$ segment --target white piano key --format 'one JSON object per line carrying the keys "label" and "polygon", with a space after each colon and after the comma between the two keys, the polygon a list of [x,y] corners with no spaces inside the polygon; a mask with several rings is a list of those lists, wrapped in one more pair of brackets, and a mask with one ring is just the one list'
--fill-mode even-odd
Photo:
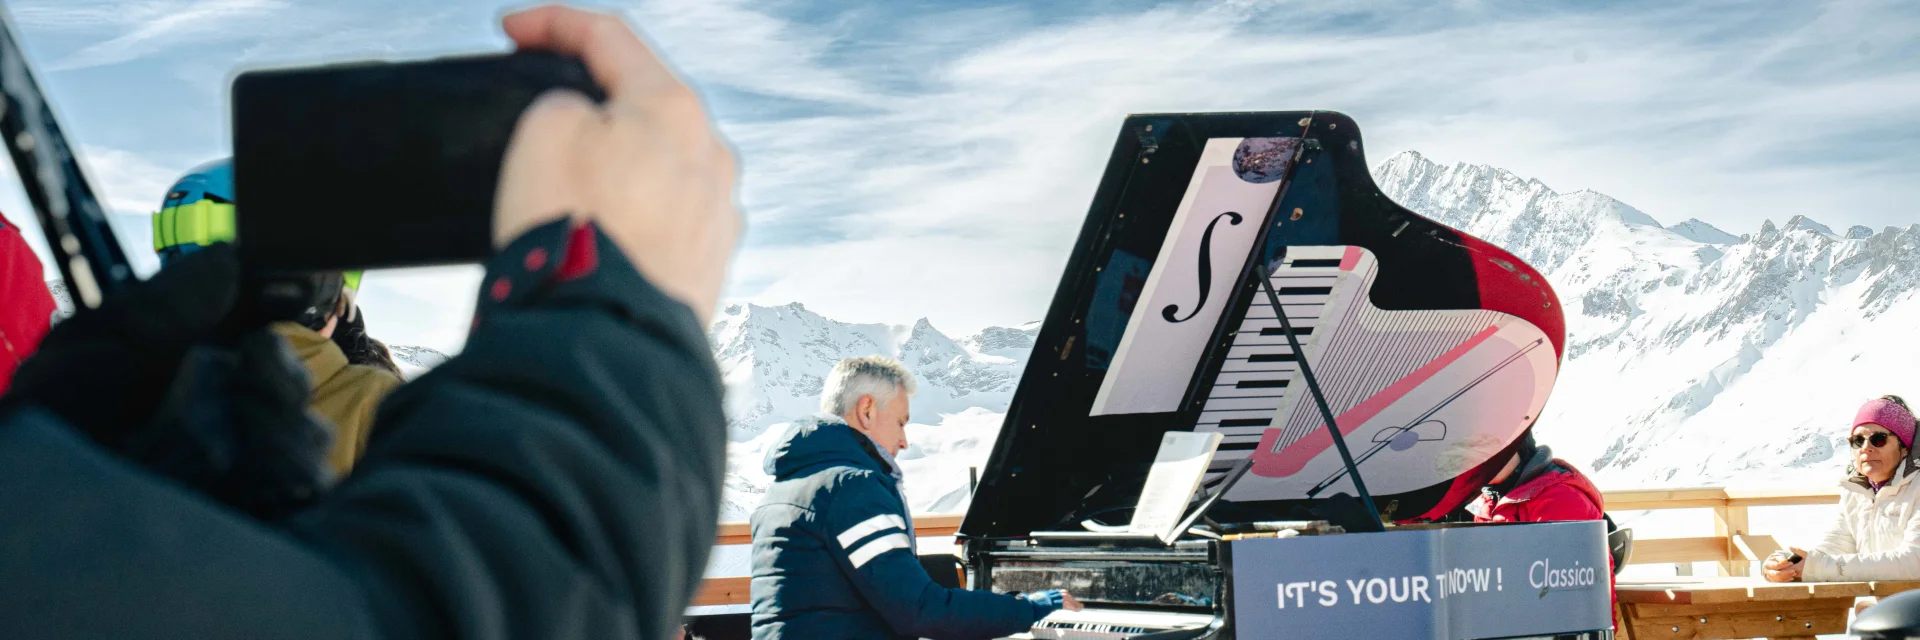
{"label": "white piano key", "polygon": [[1212,397],[1206,401],[1203,409],[1204,413],[1246,410],[1261,410],[1270,411],[1277,410],[1281,403],[1282,398],[1278,395],[1268,397]]}
{"label": "white piano key", "polygon": [[[1237,336],[1245,336],[1251,334],[1278,336],[1284,336],[1284,327],[1270,313],[1268,317],[1260,318],[1248,318],[1242,321],[1235,331]],[[1311,335],[1318,330],[1319,323],[1318,318],[1290,317],[1289,323],[1296,335],[1304,336]]]}
{"label": "white piano key", "polygon": [[[1260,384],[1267,384],[1275,380],[1291,380],[1292,376],[1288,374],[1281,374],[1234,372],[1223,372],[1215,380],[1216,386],[1235,386],[1243,383]],[[1280,388],[1288,386],[1282,384]]]}
{"label": "white piano key", "polygon": [[1271,407],[1266,409],[1242,410],[1202,411],[1196,426],[1206,426],[1211,429],[1244,427],[1269,426],[1275,413]]}
{"label": "white piano key", "polygon": [[1291,362],[1253,362],[1241,359],[1222,360],[1222,372],[1256,372],[1279,373],[1290,373],[1298,368]]}
{"label": "white piano key", "polygon": [[[1285,344],[1273,345],[1257,345],[1243,346],[1236,340],[1234,345],[1229,348],[1224,358],[1231,359],[1249,359],[1259,356],[1288,356],[1293,353],[1291,347]],[[1284,359],[1278,361],[1289,361]]]}
{"label": "white piano key", "polygon": [[1314,268],[1295,271],[1284,269],[1276,273],[1268,281],[1277,288],[1296,286],[1313,287],[1331,287],[1337,282],[1339,275],[1338,269],[1330,270],[1325,270]]}
{"label": "white piano key", "polygon": [[1213,430],[1223,434],[1223,440],[1244,439],[1250,438],[1256,441],[1263,437],[1265,431],[1272,427],[1269,426],[1258,426],[1254,427],[1218,427]]}
{"label": "white piano key", "polygon": [[[1282,298],[1282,305],[1287,311],[1289,320],[1293,322],[1297,318],[1318,318],[1327,302],[1327,296],[1308,297],[1304,296],[1292,296],[1296,299]],[[1271,305],[1262,294],[1256,304],[1251,304],[1246,317],[1250,319],[1276,319]]]}

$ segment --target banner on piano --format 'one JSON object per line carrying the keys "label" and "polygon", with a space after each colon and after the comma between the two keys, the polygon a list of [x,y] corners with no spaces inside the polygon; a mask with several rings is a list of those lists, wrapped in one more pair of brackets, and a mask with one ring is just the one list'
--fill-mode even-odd
{"label": "banner on piano", "polygon": [[1235,624],[1242,638],[1406,638],[1464,640],[1591,631],[1611,628],[1611,582],[1602,521],[1453,527],[1381,533],[1233,541]]}

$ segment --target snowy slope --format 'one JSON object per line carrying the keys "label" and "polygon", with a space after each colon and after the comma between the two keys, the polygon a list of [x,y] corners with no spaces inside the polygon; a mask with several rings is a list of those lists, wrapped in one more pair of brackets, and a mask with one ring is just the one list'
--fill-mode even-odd
{"label": "snowy slope", "polygon": [[1763,225],[1757,233],[1737,237],[1694,219],[1664,229],[1647,214],[1592,191],[1563,194],[1496,168],[1459,164],[1444,167],[1411,152],[1389,159],[1375,171],[1386,195],[1426,215],[1506,247],[1541,269],[1555,286],[1569,317],[1569,357],[1538,431],[1564,458],[1597,471],[1599,482],[1611,488],[1639,485],[1825,483],[1836,479],[1844,462],[1839,444],[1853,406],[1880,393],[1905,393],[1920,400],[1920,342],[1902,338],[1920,314],[1911,294],[1920,280],[1920,226],[1877,231],[1854,226],[1844,236],[1805,216]]}

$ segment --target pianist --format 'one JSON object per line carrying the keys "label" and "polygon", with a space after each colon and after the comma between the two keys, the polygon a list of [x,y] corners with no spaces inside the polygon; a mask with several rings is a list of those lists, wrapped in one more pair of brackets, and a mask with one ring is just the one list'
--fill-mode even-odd
{"label": "pianist", "polygon": [[914,380],[899,362],[883,357],[861,357],[840,361],[826,378],[822,398],[823,416],[796,422],[769,453],[765,467],[775,481],[752,517],[752,636],[757,640],[944,638],[998,637],[1028,630],[1036,622],[1059,608],[1080,609],[1080,605],[1062,590],[1019,596],[938,586],[916,557],[912,522],[900,485],[902,473],[893,456],[908,446],[905,432]]}

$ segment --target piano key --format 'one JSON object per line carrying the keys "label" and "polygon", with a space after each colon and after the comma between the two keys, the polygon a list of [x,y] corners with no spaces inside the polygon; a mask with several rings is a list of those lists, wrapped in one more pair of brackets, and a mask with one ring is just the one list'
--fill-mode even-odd
{"label": "piano key", "polygon": [[[1328,296],[1292,296],[1281,300],[1282,305],[1287,311],[1289,320],[1304,319],[1317,319],[1326,305]],[[1257,304],[1251,305],[1245,317],[1251,319],[1276,319],[1271,305],[1264,296],[1260,296]]]}
{"label": "piano key", "polygon": [[1259,444],[1258,440],[1229,442],[1223,440],[1218,446],[1216,450],[1220,452],[1229,451],[1249,451],[1257,448]]}
{"label": "piano key", "polygon": [[1244,410],[1264,410],[1270,412],[1278,408],[1282,401],[1282,397],[1276,395],[1250,397],[1211,397],[1204,403],[1203,413]]}
{"label": "piano key", "polygon": [[1224,359],[1241,359],[1250,360],[1256,356],[1279,354],[1291,354],[1292,348],[1287,344],[1267,345],[1241,345],[1237,339],[1235,344],[1228,349]]}
{"label": "piano key", "polygon": [[1260,383],[1252,385],[1255,389],[1276,382],[1281,389],[1291,384],[1292,376],[1266,373],[1230,372],[1223,372],[1215,380],[1215,386],[1232,386],[1238,388],[1241,383],[1251,382]]}
{"label": "piano key", "polygon": [[1247,380],[1242,382],[1240,386],[1232,385],[1215,385],[1208,393],[1208,398],[1253,397],[1285,397],[1289,380],[1282,378],[1266,380]]}
{"label": "piano key", "polygon": [[[1220,428],[1271,427],[1271,417],[1251,417],[1239,416],[1237,417],[1223,417],[1215,424]],[[1237,414],[1262,414],[1271,415],[1270,409],[1260,411],[1248,411],[1234,412],[1224,411],[1215,413],[1222,415]]]}
{"label": "piano key", "polygon": [[1305,286],[1285,286],[1276,288],[1276,293],[1281,299],[1283,305],[1289,302],[1294,296],[1317,296],[1322,297],[1330,295],[1333,287]]}
{"label": "piano key", "polygon": [[1295,259],[1287,262],[1283,268],[1303,269],[1308,268],[1338,268],[1343,260],[1339,258],[1322,259],[1317,258],[1313,259]]}
{"label": "piano key", "polygon": [[1248,373],[1261,372],[1272,374],[1280,373],[1289,375],[1298,368],[1293,362],[1251,362],[1245,359],[1228,359],[1222,361],[1222,372]]}
{"label": "piano key", "polygon": [[1254,438],[1254,440],[1259,440],[1271,425],[1261,425],[1261,427],[1219,427],[1219,429],[1213,429],[1213,431],[1218,431],[1222,438]]}
{"label": "piano key", "polygon": [[1269,280],[1276,288],[1294,286],[1315,286],[1330,287],[1335,285],[1339,277],[1339,273],[1300,273],[1283,270],[1275,273]]}
{"label": "piano key", "polygon": [[[1244,337],[1248,334],[1256,334],[1269,333],[1275,336],[1280,336],[1279,332],[1281,326],[1277,319],[1269,313],[1266,317],[1254,318],[1249,318],[1243,321],[1236,331],[1236,337]],[[1314,328],[1318,326],[1318,318],[1289,316],[1289,321],[1292,327],[1303,335],[1309,335]]]}

